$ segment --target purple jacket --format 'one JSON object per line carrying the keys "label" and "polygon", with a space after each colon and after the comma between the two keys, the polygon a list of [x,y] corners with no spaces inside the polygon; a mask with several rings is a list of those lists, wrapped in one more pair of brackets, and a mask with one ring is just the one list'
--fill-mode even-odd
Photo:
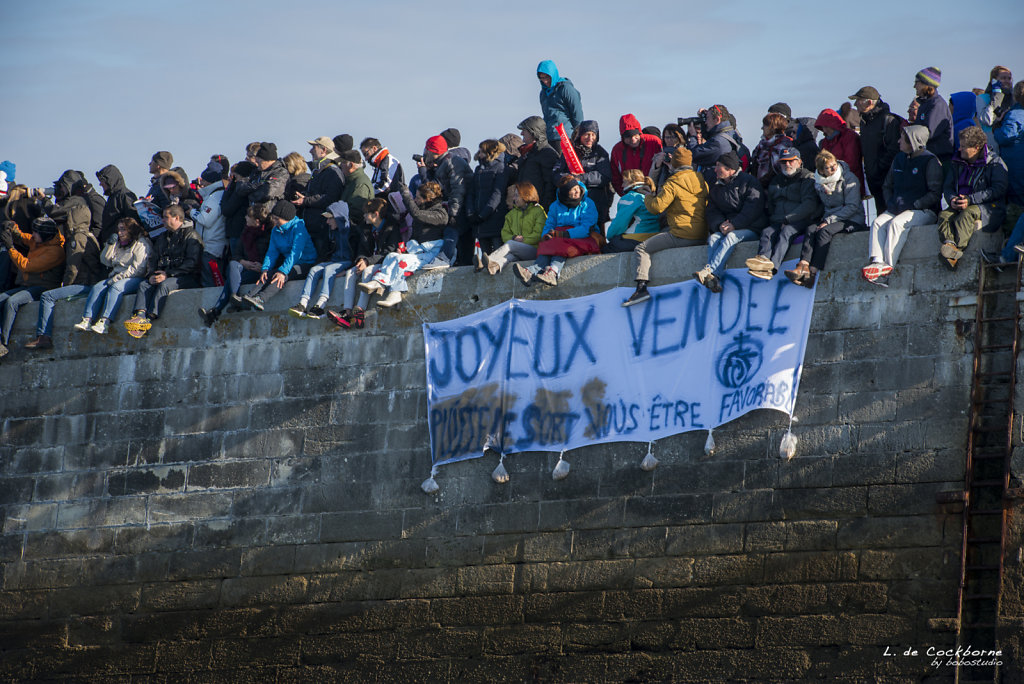
{"label": "purple jacket", "polygon": [[946,100],[936,92],[931,98],[918,98],[919,107],[917,115],[911,123],[926,126],[930,134],[926,149],[936,155],[942,161],[950,160],[954,152],[953,139],[953,125],[952,116]]}

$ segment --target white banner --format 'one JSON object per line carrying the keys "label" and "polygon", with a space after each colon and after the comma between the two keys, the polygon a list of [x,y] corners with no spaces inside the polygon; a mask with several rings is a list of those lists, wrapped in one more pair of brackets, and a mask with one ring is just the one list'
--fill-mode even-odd
{"label": "white banner", "polygon": [[590,444],[620,441],[650,441],[687,431],[712,429],[755,409],[766,408],[793,413],[815,293],[779,277],[767,282],[749,276],[745,270],[729,270],[723,279],[724,292],[714,295],[694,280],[650,288],[651,300],[625,309],[620,303],[633,291],[625,287],[575,299],[540,301],[512,300],[480,312],[451,321],[424,325],[432,461],[434,466],[480,456],[487,447],[506,454],[523,451],[562,451]]}

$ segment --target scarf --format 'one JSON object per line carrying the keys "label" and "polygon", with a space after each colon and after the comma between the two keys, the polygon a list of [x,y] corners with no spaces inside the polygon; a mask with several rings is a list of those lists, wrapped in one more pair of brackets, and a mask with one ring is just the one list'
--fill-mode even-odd
{"label": "scarf", "polygon": [[842,192],[842,186],[843,170],[841,165],[837,164],[837,169],[833,174],[827,177],[821,176],[819,172],[815,171],[814,177],[816,190],[822,192],[826,195],[830,195],[838,191]]}

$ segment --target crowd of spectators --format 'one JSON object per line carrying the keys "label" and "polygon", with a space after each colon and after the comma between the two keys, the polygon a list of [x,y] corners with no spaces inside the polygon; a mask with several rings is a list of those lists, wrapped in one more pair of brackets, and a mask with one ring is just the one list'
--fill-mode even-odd
{"label": "crowd of spectators", "polygon": [[[309,160],[294,151],[281,157],[274,142],[252,142],[235,165],[217,153],[193,181],[167,150],[154,153],[150,161],[151,184],[141,198],[127,188],[119,168],[110,164],[94,172],[102,195],[81,171],[67,170],[47,189],[18,185],[13,162],[0,163],[0,357],[6,355],[17,310],[26,302],[40,301],[35,336],[23,346],[36,350],[52,348],[55,302],[81,297],[85,308],[75,330],[107,334],[125,297],[134,296],[126,331],[140,338],[162,317],[172,290],[219,286],[218,299],[198,311],[200,323],[210,327],[232,310],[261,309],[292,279],[305,280],[301,295],[289,312],[299,318],[327,318],[343,328],[362,328],[372,296],[384,308],[400,305],[409,277],[420,270],[470,264],[494,276],[508,264],[525,283],[556,286],[565,260],[605,252],[633,252],[637,288],[623,305],[644,303],[655,254],[675,248],[707,245],[708,257],[694,278],[713,293],[722,292],[722,274],[732,250],[741,242],[758,242],[757,254],[745,262],[751,276],[767,280],[777,276],[789,246],[801,242],[799,262],[783,275],[798,286],[811,287],[826,266],[830,243],[840,233],[871,231],[863,279],[884,287],[912,228],[929,227],[940,235],[940,259],[954,269],[976,230],[1005,236],[1001,250],[981,252],[990,263],[1016,262],[1024,246],[1024,81],[1014,84],[1008,67],[994,66],[984,87],[940,96],[941,70],[931,66],[917,71],[906,118],[895,112],[873,85],[860,86],[841,107],[798,118],[783,101],[766,108],[760,138],[752,150],[746,146],[727,107],[717,103],[662,127],[644,126],[633,113],[622,114],[610,153],[601,143],[599,122],[585,119],[581,95],[550,59],[538,64],[540,116],[525,117],[514,132],[481,141],[474,155],[454,127],[427,138],[409,173],[378,137],[320,136],[309,139]],[[328,308],[335,285],[341,289],[341,308]],[[873,201],[877,217],[869,222],[865,201]]]}

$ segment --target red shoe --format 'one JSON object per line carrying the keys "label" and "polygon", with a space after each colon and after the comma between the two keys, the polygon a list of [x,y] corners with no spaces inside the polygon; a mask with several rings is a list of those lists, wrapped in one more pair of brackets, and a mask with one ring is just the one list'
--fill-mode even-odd
{"label": "red shoe", "polygon": [[360,329],[364,328],[365,324],[365,314],[364,310],[360,308],[356,308],[353,312],[353,318],[354,328]]}
{"label": "red shoe", "polygon": [[347,329],[351,327],[351,323],[349,319],[333,309],[326,309],[326,316],[333,322],[340,327]]}

